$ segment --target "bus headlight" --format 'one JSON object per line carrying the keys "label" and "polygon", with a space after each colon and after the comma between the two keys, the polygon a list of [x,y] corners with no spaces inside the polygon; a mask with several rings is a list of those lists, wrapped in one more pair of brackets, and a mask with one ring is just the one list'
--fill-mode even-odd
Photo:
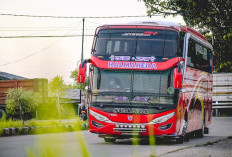
{"label": "bus headlight", "polygon": [[171,112],[173,113],[170,113],[166,115],[156,118],[147,124],[156,124],[163,123],[170,119],[171,118],[175,115],[175,112]]}
{"label": "bus headlight", "polygon": [[112,123],[111,122],[107,117],[106,117],[91,110],[89,110],[89,113],[98,120],[104,122]]}

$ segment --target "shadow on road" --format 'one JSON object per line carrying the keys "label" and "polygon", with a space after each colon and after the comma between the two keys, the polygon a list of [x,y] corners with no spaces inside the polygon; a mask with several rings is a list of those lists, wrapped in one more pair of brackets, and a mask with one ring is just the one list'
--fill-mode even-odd
{"label": "shadow on road", "polygon": [[[147,138],[139,139],[138,143],[136,144],[133,143],[133,140],[136,140],[132,138],[130,139],[117,139],[116,142],[104,142],[103,138],[102,140],[103,141],[97,144],[102,145],[140,145],[149,146],[150,144],[149,139]],[[225,139],[228,137],[224,136],[209,136],[207,135],[202,138],[191,136],[190,135],[189,142],[185,142],[182,145],[195,145],[207,143],[210,141],[212,142],[221,139]],[[171,145],[175,146],[177,145],[181,145],[176,143],[175,139],[171,139],[161,138],[156,138],[155,141],[155,145],[161,146],[165,146],[165,145],[169,146]]]}

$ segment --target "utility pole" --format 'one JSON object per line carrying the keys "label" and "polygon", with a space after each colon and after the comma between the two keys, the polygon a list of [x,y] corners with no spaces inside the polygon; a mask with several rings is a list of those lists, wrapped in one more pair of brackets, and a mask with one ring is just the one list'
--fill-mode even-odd
{"label": "utility pole", "polygon": [[[83,60],[84,43],[84,32],[85,22],[85,18],[82,19],[83,23],[82,34],[82,43],[81,56],[81,64]],[[82,93],[80,88],[80,104],[81,102],[81,93]],[[79,107],[79,106],[78,105],[78,107]]]}
{"label": "utility pole", "polygon": [[85,22],[85,18],[81,19],[83,20],[83,24],[82,33],[82,45],[81,58],[81,63],[83,61],[83,57],[84,43],[84,32]]}

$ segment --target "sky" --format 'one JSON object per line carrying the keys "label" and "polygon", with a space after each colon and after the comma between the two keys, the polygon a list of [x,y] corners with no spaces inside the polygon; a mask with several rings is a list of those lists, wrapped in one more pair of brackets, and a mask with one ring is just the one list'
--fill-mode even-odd
{"label": "sky", "polygon": [[[50,80],[57,75],[62,76],[66,84],[72,84],[73,80],[70,77],[71,71],[75,70],[81,57],[81,50],[82,40],[81,36],[71,37],[58,37],[63,36],[82,35],[82,18],[62,18],[40,17],[10,16],[0,15],[0,71],[10,73],[24,77],[31,78],[46,78]],[[0,0],[0,14],[30,15],[43,16],[81,17],[131,16],[146,16],[146,9],[144,2],[136,0]],[[161,16],[155,16],[151,18],[147,17],[125,18],[85,18],[85,24],[84,31],[86,35],[93,35],[96,28],[97,27],[104,24],[125,23],[133,21],[152,21],[156,20],[176,22],[184,25],[185,24],[181,16],[164,18]],[[90,54],[93,38],[92,36],[84,36],[84,59],[90,58]],[[49,37],[25,38],[25,36],[59,36],[57,37]],[[20,38],[14,38],[20,36]]]}

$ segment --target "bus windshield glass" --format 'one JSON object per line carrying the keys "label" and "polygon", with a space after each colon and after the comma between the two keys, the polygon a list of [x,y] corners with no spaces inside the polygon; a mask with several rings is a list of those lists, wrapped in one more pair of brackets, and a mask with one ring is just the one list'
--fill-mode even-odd
{"label": "bus windshield glass", "polygon": [[154,104],[152,103],[167,104],[174,104],[173,100],[175,91],[173,87],[173,74],[172,69],[165,71],[160,72],[156,71],[156,72],[135,71],[101,70],[95,67],[93,75],[93,86],[92,90],[93,96],[93,102],[100,102],[133,103],[147,103]]}
{"label": "bus windshield glass", "polygon": [[169,58],[176,57],[178,49],[177,47],[178,39],[178,34],[176,31],[164,29],[104,29],[99,31],[96,37],[96,44],[94,50],[94,55],[118,55],[141,56],[147,56],[164,57]]}

